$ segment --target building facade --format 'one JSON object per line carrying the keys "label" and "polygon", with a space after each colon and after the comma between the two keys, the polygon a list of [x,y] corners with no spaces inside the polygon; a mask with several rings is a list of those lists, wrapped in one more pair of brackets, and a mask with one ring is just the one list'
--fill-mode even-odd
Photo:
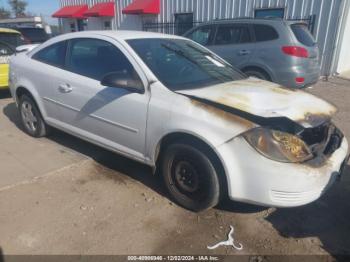
{"label": "building facade", "polygon": [[350,0],[115,0],[111,3],[111,0],[60,0],[61,9],[52,16],[60,18],[60,25],[63,32],[86,30],[144,30],[180,34],[198,23],[210,21],[214,19],[231,19],[243,17],[276,16],[296,20],[305,20],[310,24],[310,28],[319,45],[321,58],[320,62],[322,75],[327,76],[350,70],[348,46],[350,45],[350,20],[349,16]]}

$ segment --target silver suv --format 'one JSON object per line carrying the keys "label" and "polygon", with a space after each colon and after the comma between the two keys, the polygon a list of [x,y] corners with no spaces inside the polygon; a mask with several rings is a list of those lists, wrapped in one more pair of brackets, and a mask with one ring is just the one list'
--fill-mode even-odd
{"label": "silver suv", "polygon": [[204,24],[194,28],[185,34],[185,36],[205,46],[248,75],[275,82],[287,87],[296,88],[301,88],[309,86],[317,82],[320,76],[319,55],[319,50],[314,38],[308,29],[306,24],[301,22],[272,19],[238,19],[234,20],[222,20]]}

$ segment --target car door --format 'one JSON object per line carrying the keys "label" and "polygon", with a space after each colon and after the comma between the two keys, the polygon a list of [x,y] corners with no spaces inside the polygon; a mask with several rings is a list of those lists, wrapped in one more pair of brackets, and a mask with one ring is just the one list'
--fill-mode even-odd
{"label": "car door", "polygon": [[218,26],[217,31],[212,45],[207,47],[215,53],[216,53],[227,61],[234,66],[238,68],[242,68],[246,64],[248,63],[254,52],[255,44],[253,43],[251,33],[248,25],[244,24],[222,24]]}
{"label": "car door", "polygon": [[24,76],[31,80],[41,98],[44,109],[43,113],[46,121],[50,122],[50,123],[63,120],[62,119],[60,102],[58,100],[59,93],[56,87],[62,82],[62,76],[65,72],[64,65],[65,67],[65,61],[67,46],[67,41],[61,41],[48,46],[41,49],[32,55],[30,62],[30,65],[26,66],[26,70],[23,72]]}
{"label": "car door", "polygon": [[62,113],[62,120],[69,130],[98,143],[104,146],[140,159],[144,159],[146,124],[148,107],[150,96],[146,87],[143,93],[135,93],[122,88],[101,86],[101,82],[102,78],[109,73],[120,72],[131,74],[142,79],[145,86],[147,82],[143,73],[132,58],[123,48],[118,42],[110,42],[108,38],[78,38],[69,40],[69,45],[66,63],[66,67],[67,71],[62,75],[61,81],[57,87],[59,93],[58,98]]}

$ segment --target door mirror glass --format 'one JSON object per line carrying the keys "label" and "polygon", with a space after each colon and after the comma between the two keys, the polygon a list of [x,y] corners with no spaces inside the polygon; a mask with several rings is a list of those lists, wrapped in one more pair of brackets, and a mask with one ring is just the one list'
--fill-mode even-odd
{"label": "door mirror glass", "polygon": [[[143,84],[140,78],[137,75],[136,77],[126,72],[113,72],[104,76],[101,82],[101,85],[108,87],[122,88],[134,93],[144,93],[144,89]],[[136,71],[135,74],[133,75],[136,75]]]}

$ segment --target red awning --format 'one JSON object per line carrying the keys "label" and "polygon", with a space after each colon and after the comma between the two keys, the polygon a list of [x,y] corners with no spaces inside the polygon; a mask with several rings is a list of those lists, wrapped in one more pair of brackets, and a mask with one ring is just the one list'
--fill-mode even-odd
{"label": "red awning", "polygon": [[100,3],[95,5],[88,10],[84,13],[84,16],[91,17],[114,17],[115,13],[115,3],[113,2],[106,2],[104,3]]}
{"label": "red awning", "polygon": [[62,8],[53,14],[52,17],[59,18],[84,18],[84,14],[88,9],[88,5],[79,5],[75,6],[66,6]]}
{"label": "red awning", "polygon": [[132,3],[122,10],[122,13],[125,14],[159,14],[160,12],[160,0],[134,0]]}

